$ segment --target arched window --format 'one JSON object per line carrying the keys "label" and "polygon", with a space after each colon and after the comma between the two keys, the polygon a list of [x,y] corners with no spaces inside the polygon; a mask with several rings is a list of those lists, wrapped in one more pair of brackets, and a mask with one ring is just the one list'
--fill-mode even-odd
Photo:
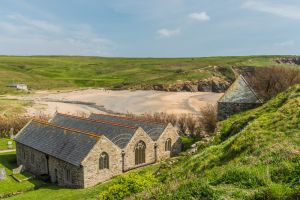
{"label": "arched window", "polygon": [[100,170],[105,169],[109,169],[109,157],[107,153],[106,152],[102,152],[100,156],[99,163],[99,168]]}
{"label": "arched window", "polygon": [[146,146],[144,142],[142,141],[140,141],[136,144],[135,149],[135,164],[137,165],[145,163],[145,152]]}
{"label": "arched window", "polygon": [[168,138],[165,143],[165,151],[171,151],[171,140],[172,139]]}

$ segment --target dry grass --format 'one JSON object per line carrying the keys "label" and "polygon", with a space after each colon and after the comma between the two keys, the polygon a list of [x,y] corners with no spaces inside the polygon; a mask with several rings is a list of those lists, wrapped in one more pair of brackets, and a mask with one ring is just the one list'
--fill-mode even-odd
{"label": "dry grass", "polygon": [[143,119],[141,120],[151,121],[159,123],[170,123],[174,126],[177,127],[179,134],[184,135],[189,134],[187,135],[192,135],[196,137],[203,137],[203,136],[208,134],[209,135],[213,133],[216,127],[217,120],[216,115],[217,117],[217,113],[216,106],[209,104],[205,107],[200,109],[201,115],[200,117],[190,114],[183,114],[179,115],[162,113],[158,113],[150,114],[148,113],[141,115],[128,114],[125,116],[137,119]]}
{"label": "dry grass", "polygon": [[21,129],[32,119],[46,120],[46,121],[50,119],[50,116],[42,114],[41,114],[34,117],[30,117],[25,115],[18,115],[10,116],[10,118],[8,118],[0,117],[0,138],[4,138],[9,137],[9,136],[12,132],[14,135]]}
{"label": "dry grass", "polygon": [[280,93],[288,89],[289,87],[300,83],[300,71],[298,68],[288,67],[263,67],[261,68],[257,68],[255,71],[255,75],[251,77],[247,78],[249,79],[248,81],[253,88],[262,99],[266,101],[270,99]]}
{"label": "dry grass", "polygon": [[217,122],[217,109],[215,105],[209,104],[207,106],[200,109],[201,115],[199,118],[199,121],[200,125],[205,132],[209,133],[213,133],[215,130]]}

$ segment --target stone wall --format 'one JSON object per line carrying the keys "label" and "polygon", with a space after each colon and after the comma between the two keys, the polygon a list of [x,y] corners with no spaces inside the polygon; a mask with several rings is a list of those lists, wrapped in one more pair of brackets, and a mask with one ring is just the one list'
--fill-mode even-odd
{"label": "stone wall", "polygon": [[48,172],[47,162],[46,155],[43,153],[31,148],[21,144],[17,142],[16,145],[16,150],[17,162],[18,166],[21,165],[25,166],[25,170],[30,172],[38,176],[43,174],[47,174]]}
{"label": "stone wall", "polygon": [[[160,137],[157,141],[157,161],[160,161],[168,158],[174,155],[176,155],[180,153],[181,151],[181,142],[180,137],[174,127],[170,124],[168,124],[168,125]],[[165,143],[168,138],[172,139],[171,140],[171,151],[165,151]]]}
{"label": "stone wall", "polygon": [[223,102],[218,102],[218,120],[223,120],[234,114],[251,109],[255,108],[261,105],[261,103],[241,103]]}
{"label": "stone wall", "polygon": [[[122,173],[122,154],[121,149],[105,137],[103,136],[96,144],[82,163],[84,170],[84,187],[88,187],[93,186],[99,183],[107,180],[114,176],[119,174]],[[102,152],[106,152],[109,156],[109,169],[104,169],[100,170],[99,167],[99,162],[100,156]]]}
{"label": "stone wall", "polygon": [[[25,171],[28,171],[37,176],[45,174],[49,175],[52,182],[56,183],[61,186],[73,188],[83,188],[83,171],[81,167],[78,167],[64,161],[58,159],[51,156],[47,156],[43,153],[27,146],[23,145],[19,143],[16,143],[16,148],[17,164],[25,166]],[[66,173],[67,170],[70,170],[70,180],[67,180]],[[47,170],[49,165],[49,171]]]}
{"label": "stone wall", "polygon": [[[124,150],[125,155],[124,156],[124,171],[126,171],[139,167],[149,164],[154,163],[155,161],[155,151],[154,146],[155,146],[153,141],[149,136],[142,128],[138,128],[138,129],[131,140],[127,145],[125,149]],[[135,165],[135,148],[136,144],[141,140],[146,144],[145,159],[145,163],[140,165]]]}
{"label": "stone wall", "polygon": [[[83,188],[84,186],[83,168],[80,166],[75,166],[71,164],[53,157],[49,155],[49,174],[51,178],[51,182],[56,183],[60,186],[68,187],[69,188]],[[68,181],[67,176],[67,170],[69,170],[70,174],[70,178]]]}

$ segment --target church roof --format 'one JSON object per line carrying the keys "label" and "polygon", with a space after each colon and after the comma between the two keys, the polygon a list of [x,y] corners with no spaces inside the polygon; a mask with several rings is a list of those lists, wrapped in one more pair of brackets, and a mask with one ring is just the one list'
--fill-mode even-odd
{"label": "church roof", "polygon": [[157,140],[164,130],[167,125],[153,122],[122,117],[105,115],[100,115],[92,114],[89,118],[85,118],[58,113],[49,121],[33,120],[26,125],[16,136],[15,141],[49,155],[77,166],[79,166],[83,160],[96,143],[98,139],[104,136],[120,148],[125,148],[139,127],[143,128],[148,135],[154,140]]}
{"label": "church roof", "polygon": [[241,74],[236,80],[229,88],[221,98],[219,101],[219,102],[234,103],[262,103],[262,102],[243,76]]}
{"label": "church roof", "polygon": [[101,138],[101,135],[85,131],[78,130],[56,125],[43,121],[36,120],[32,120],[19,132],[15,139],[15,141],[22,144],[54,157],[72,164],[76,166],[80,165],[82,161],[96,143],[99,138]]}
{"label": "church roof", "polygon": [[168,124],[157,123],[152,121],[136,119],[126,117],[110,115],[100,114],[91,114],[89,118],[91,119],[102,120],[108,121],[116,123],[124,124],[128,125],[141,127],[152,139],[152,140],[156,141],[158,139],[165,129],[167,125]]}
{"label": "church roof", "polygon": [[115,144],[122,149],[126,147],[126,146],[129,142],[138,128],[137,126],[127,125],[109,121],[93,119],[84,118],[58,113],[57,113],[51,121],[51,123],[64,126],[64,127],[75,128],[80,130],[93,132],[100,135],[104,135],[106,137]]}

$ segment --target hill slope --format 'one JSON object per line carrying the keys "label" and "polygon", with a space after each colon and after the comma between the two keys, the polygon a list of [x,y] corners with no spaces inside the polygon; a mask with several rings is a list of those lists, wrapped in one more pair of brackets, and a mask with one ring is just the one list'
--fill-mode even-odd
{"label": "hill slope", "polygon": [[[256,56],[234,57],[217,57],[195,58],[116,58],[61,56],[29,56],[25,57],[17,56],[0,56],[0,94],[11,93],[15,90],[6,88],[5,86],[14,82],[23,82],[27,84],[33,89],[62,89],[84,87],[102,87],[114,89],[139,88],[149,88],[156,84],[163,84],[174,83],[178,80],[201,80],[213,76],[218,76],[225,79],[232,79],[233,75],[230,66],[241,66],[248,65],[253,66],[286,65],[285,63],[279,64],[273,60],[279,56]],[[223,66],[217,70],[212,66]]]}
{"label": "hill slope", "polygon": [[207,147],[203,146],[195,155],[188,157],[182,157],[176,164],[170,165],[166,164],[160,171],[159,179],[163,183],[148,192],[139,195],[143,197],[163,199],[196,199],[200,198],[217,199],[283,199],[300,197],[300,84],[279,95],[261,107],[247,112],[236,115],[220,123],[218,132],[212,144]]}

